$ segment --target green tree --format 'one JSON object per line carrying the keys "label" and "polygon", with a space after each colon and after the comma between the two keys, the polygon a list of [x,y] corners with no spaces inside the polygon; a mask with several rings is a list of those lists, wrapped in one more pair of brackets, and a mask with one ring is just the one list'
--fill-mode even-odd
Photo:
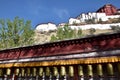
{"label": "green tree", "polygon": [[116,26],[110,26],[113,31],[116,32],[120,32],[120,26],[118,25]]}
{"label": "green tree", "polygon": [[75,30],[71,29],[68,25],[63,26],[65,27],[59,27],[57,30],[57,31],[56,35],[52,35],[51,37],[51,41],[61,40],[74,38],[78,38],[82,36],[82,30],[81,29],[77,30]]}
{"label": "green tree", "polygon": [[92,36],[96,31],[95,28],[90,28],[89,31],[89,32]]}
{"label": "green tree", "polygon": [[53,41],[57,40],[56,36],[54,35],[51,36],[51,41]]}
{"label": "green tree", "polygon": [[0,49],[9,48],[21,46],[30,45],[34,43],[33,37],[34,33],[34,29],[33,31],[31,24],[31,21],[27,20],[28,21],[24,21],[24,19],[20,19],[19,17],[15,17],[13,21],[9,20],[11,19],[3,20],[5,19],[0,19],[0,42],[1,46],[0,44]]}

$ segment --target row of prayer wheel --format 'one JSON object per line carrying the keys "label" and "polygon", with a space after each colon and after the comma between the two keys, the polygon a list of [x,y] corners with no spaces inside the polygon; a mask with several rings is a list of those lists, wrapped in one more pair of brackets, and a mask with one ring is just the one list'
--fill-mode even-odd
{"label": "row of prayer wheel", "polygon": [[[93,66],[96,65],[96,72],[98,76],[102,76],[104,75],[103,66],[102,64],[93,64],[93,65],[91,64],[87,65],[86,63],[85,67],[82,65],[76,65],[72,66],[72,65],[65,67],[67,66],[59,66],[59,69],[56,65],[56,67],[45,67],[29,68],[16,68],[15,67],[13,72],[12,70],[14,69],[8,68],[7,67],[5,71],[6,71],[5,73],[1,67],[0,72],[0,76],[8,75],[12,75],[13,73],[18,76],[35,76],[39,75],[40,76],[44,76],[42,75],[48,76],[53,75],[51,76],[56,76],[61,75],[59,76],[64,76],[69,75],[67,76],[73,77],[75,74],[76,73],[79,75],[77,76],[83,76],[87,74],[89,76],[93,76],[94,74],[94,70]],[[117,68],[120,72],[120,64],[118,63],[117,62],[117,66],[113,66],[113,64],[109,63],[107,63],[106,66],[106,68],[108,75],[114,75],[114,68],[112,67],[117,67]],[[87,73],[84,73],[84,71],[85,69]],[[77,69],[77,70],[74,69],[78,68]],[[77,72],[75,72],[76,70]],[[75,67],[76,66],[78,67]]]}

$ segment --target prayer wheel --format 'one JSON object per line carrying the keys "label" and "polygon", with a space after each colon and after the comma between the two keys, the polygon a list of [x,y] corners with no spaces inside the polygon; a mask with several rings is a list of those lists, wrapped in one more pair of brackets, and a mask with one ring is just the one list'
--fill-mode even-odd
{"label": "prayer wheel", "polygon": [[50,76],[50,68],[48,67],[46,67],[46,76]]}
{"label": "prayer wheel", "polygon": [[20,70],[18,69],[20,68],[17,68],[15,73],[17,74],[15,75],[19,75]]}
{"label": "prayer wheel", "polygon": [[117,64],[117,65],[119,73],[120,75],[120,63]]}
{"label": "prayer wheel", "polygon": [[65,76],[66,74],[66,70],[65,66],[61,66],[61,76]]}
{"label": "prayer wheel", "polygon": [[24,76],[25,76],[25,69],[23,67],[21,70],[21,75]]}
{"label": "prayer wheel", "polygon": [[114,75],[113,68],[112,64],[110,63],[108,63],[107,66],[108,75]]}
{"label": "prayer wheel", "polygon": [[39,68],[39,76],[43,76],[43,68],[41,68],[43,67]]}
{"label": "prayer wheel", "polygon": [[3,76],[3,71],[4,70],[0,69],[0,76]]}
{"label": "prayer wheel", "polygon": [[69,76],[72,77],[74,76],[74,67],[73,66],[69,66]]}
{"label": "prayer wheel", "polygon": [[32,68],[33,70],[33,74],[32,72],[33,76],[36,76],[36,73],[37,69],[36,68]]}
{"label": "prayer wheel", "polygon": [[6,72],[7,70],[6,74],[9,75],[11,74],[11,70],[12,69],[8,68],[7,68]]}
{"label": "prayer wheel", "polygon": [[78,67],[78,74],[79,76],[83,76],[84,75],[83,72],[83,68],[80,64]]}
{"label": "prayer wheel", "polygon": [[30,68],[27,68],[27,76],[30,76]]}
{"label": "prayer wheel", "polygon": [[99,64],[97,66],[97,73],[100,77],[101,76],[103,75],[103,71],[102,66],[103,65]]}
{"label": "prayer wheel", "polygon": [[59,74],[58,71],[57,67],[53,67],[53,75],[56,76]]}
{"label": "prayer wheel", "polygon": [[93,76],[92,67],[92,65],[87,65],[88,69],[88,76]]}

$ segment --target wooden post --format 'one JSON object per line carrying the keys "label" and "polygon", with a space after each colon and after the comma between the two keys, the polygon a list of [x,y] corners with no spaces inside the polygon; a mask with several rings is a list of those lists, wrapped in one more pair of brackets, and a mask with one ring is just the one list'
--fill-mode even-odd
{"label": "wooden post", "polygon": [[78,65],[74,65],[74,80],[79,80],[78,75]]}

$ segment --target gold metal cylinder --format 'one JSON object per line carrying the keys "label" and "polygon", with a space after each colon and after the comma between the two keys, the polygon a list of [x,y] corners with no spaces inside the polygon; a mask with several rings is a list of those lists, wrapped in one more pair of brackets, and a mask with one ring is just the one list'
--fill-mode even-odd
{"label": "gold metal cylinder", "polygon": [[50,76],[50,68],[48,67],[46,67],[46,76]]}
{"label": "gold metal cylinder", "polygon": [[93,76],[92,67],[92,65],[88,65],[88,76]]}
{"label": "gold metal cylinder", "polygon": [[61,66],[61,73],[60,71],[61,75],[61,76],[65,76],[66,74],[66,70],[65,66]]}
{"label": "gold metal cylinder", "polygon": [[69,66],[69,76],[72,77],[74,76],[74,67],[73,66]]}
{"label": "gold metal cylinder", "polygon": [[33,70],[33,74],[32,72],[33,76],[36,76],[37,69],[36,68],[32,68]]}
{"label": "gold metal cylinder", "polygon": [[42,67],[40,67],[39,70],[39,76],[42,76],[43,75],[43,71],[44,71]]}
{"label": "gold metal cylinder", "polygon": [[24,76],[25,76],[25,69],[23,67],[21,70],[21,75]]}
{"label": "gold metal cylinder", "polygon": [[118,71],[120,75],[120,63],[117,63]]}
{"label": "gold metal cylinder", "polygon": [[7,70],[6,74],[9,75],[11,74],[11,69],[9,68],[7,68]]}
{"label": "gold metal cylinder", "polygon": [[18,67],[16,70],[16,75],[20,75],[19,74],[20,71]]}
{"label": "gold metal cylinder", "polygon": [[59,74],[58,71],[57,67],[53,67],[53,75],[56,76]]}
{"label": "gold metal cylinder", "polygon": [[83,76],[84,75],[83,72],[83,68],[80,64],[78,67],[78,74],[79,76]]}
{"label": "gold metal cylinder", "polygon": [[108,75],[114,75],[113,67],[111,63],[108,63],[107,65],[107,69]]}
{"label": "gold metal cylinder", "polygon": [[30,68],[27,68],[27,76],[30,76]]}
{"label": "gold metal cylinder", "polygon": [[3,71],[4,70],[0,69],[0,76],[3,76]]}
{"label": "gold metal cylinder", "polygon": [[97,66],[97,73],[100,77],[101,76],[103,75],[103,71],[102,66],[103,65],[99,64]]}

